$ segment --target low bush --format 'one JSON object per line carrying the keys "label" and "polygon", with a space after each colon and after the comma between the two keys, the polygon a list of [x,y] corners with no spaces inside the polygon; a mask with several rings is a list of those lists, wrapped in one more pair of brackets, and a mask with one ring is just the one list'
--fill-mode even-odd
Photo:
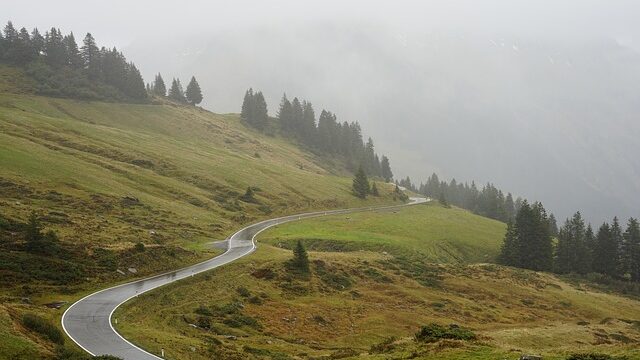
{"label": "low bush", "polygon": [[476,339],[476,335],[470,330],[461,328],[454,325],[447,327],[433,323],[423,326],[415,335],[415,340],[418,342],[424,342],[428,343],[435,342],[441,339],[465,340],[472,340]]}
{"label": "low bush", "polygon": [[50,322],[46,319],[38,315],[34,314],[24,314],[22,318],[22,324],[28,329],[42,335],[54,343],[62,345],[64,342],[64,337],[61,331]]}
{"label": "low bush", "polygon": [[139,242],[135,244],[134,248],[136,252],[144,252],[145,250],[145,245],[143,243]]}

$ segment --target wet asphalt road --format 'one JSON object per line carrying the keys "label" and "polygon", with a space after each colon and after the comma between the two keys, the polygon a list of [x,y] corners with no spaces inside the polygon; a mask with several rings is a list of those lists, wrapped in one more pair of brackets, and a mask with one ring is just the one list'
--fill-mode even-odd
{"label": "wet asphalt road", "polygon": [[214,258],[182,269],[116,286],[91,294],[71,305],[63,314],[62,323],[64,330],[69,337],[84,350],[95,356],[108,354],[120,357],[126,360],[154,360],[161,359],[160,354],[152,354],[132,344],[117,333],[113,327],[111,317],[116,308],[128,300],[140,294],[159,287],[229,263],[253,252],[255,248],[254,237],[263,230],[276,225],[305,218],[327,215],[395,208],[427,202],[425,198],[411,198],[409,203],[402,205],[340,210],[308,213],[267,220],[245,227],[234,234],[229,238],[226,252]]}

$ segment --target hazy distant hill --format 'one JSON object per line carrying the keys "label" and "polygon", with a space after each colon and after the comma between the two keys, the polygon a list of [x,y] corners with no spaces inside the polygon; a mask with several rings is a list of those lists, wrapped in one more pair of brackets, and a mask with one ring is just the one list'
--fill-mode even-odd
{"label": "hazy distant hill", "polygon": [[283,88],[294,95],[315,99],[317,109],[328,105],[342,120],[359,120],[377,140],[379,148],[393,156],[399,175],[407,174],[419,182],[433,171],[462,180],[494,181],[501,187],[532,199],[539,199],[562,218],[580,208],[590,220],[599,221],[617,214],[623,217],[640,215],[640,174],[640,126],[637,120],[640,104],[637,88],[640,78],[640,55],[608,39],[581,43],[556,40],[534,41],[487,36],[461,37],[430,34],[410,36],[373,27],[332,27],[316,24],[303,29],[283,25],[272,28],[260,28],[223,32],[186,41],[178,39],[168,47],[146,39],[133,44],[126,51],[147,69],[181,69],[179,75],[198,72],[205,92],[209,94],[206,105],[218,111],[238,110],[243,90],[252,85],[264,91],[273,114]]}

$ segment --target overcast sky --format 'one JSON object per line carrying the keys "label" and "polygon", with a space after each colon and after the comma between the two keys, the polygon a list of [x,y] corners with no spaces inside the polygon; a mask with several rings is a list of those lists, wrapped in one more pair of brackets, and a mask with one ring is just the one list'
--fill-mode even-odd
{"label": "overcast sky", "polygon": [[74,1],[70,0],[48,1],[34,0],[27,3],[16,1],[3,1],[1,16],[19,26],[46,28],[57,25],[65,32],[72,30],[78,35],[91,31],[100,43],[124,47],[140,36],[152,32],[164,36],[177,36],[186,34],[214,32],[223,28],[269,24],[314,21],[359,22],[386,25],[410,32],[415,30],[473,32],[494,32],[516,36],[613,37],[636,49],[640,48],[640,24],[637,20],[640,13],[640,1],[627,0],[451,0],[429,1],[358,1],[336,0],[310,1],[272,0],[268,1],[174,1],[148,0]]}

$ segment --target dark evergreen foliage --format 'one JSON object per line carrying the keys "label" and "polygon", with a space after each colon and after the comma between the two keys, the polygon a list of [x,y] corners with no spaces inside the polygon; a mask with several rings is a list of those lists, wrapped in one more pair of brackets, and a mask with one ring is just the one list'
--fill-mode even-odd
{"label": "dark evergreen foliage", "polygon": [[140,73],[133,63],[127,62],[123,54],[115,49],[99,49],[92,35],[88,33],[85,37],[80,50],[73,33],[65,35],[58,29],[53,27],[42,36],[37,28],[29,33],[25,27],[17,31],[10,21],[0,37],[0,62],[21,67],[36,82],[36,92],[43,95],[87,99],[144,102],[148,96]]}
{"label": "dark evergreen foliage", "polygon": [[356,173],[353,180],[352,189],[354,195],[360,198],[365,199],[370,192],[370,188],[368,179],[366,174],[362,166],[361,166]]}
{"label": "dark evergreen foliage", "polygon": [[371,186],[371,195],[374,196],[380,196],[379,191],[375,182],[373,182]]}
{"label": "dark evergreen foliage", "polygon": [[621,253],[624,254],[622,259],[623,267],[623,271],[627,273],[632,281],[640,282],[640,226],[638,220],[631,218],[628,222],[627,228],[624,234],[624,240]]}
{"label": "dark evergreen foliage", "polygon": [[591,271],[592,266],[591,259],[587,229],[580,213],[578,211],[572,218],[567,220],[564,225],[559,231],[558,236],[558,241],[555,252],[555,271],[559,273],[566,273],[575,272],[581,274],[585,274]]}
{"label": "dark evergreen foliage", "polygon": [[166,96],[166,86],[164,81],[160,73],[158,73],[155,77],[153,87],[153,92],[155,95],[163,97]]}
{"label": "dark evergreen foliage", "polygon": [[298,240],[294,249],[293,248],[293,253],[294,257],[290,262],[290,267],[299,272],[306,274],[310,272],[308,255],[306,250],[302,242],[303,241]]}
{"label": "dark evergreen foliage", "polygon": [[556,273],[565,274],[574,273],[579,274],[598,273],[613,279],[640,282],[640,225],[636,219],[630,218],[623,233],[618,221],[615,217],[612,224],[603,223],[595,235],[591,225],[586,225],[579,211],[575,214],[558,230],[557,243],[554,248],[551,241],[551,233],[550,218],[545,218],[543,206],[538,203],[530,206],[524,200],[517,213],[515,222],[508,222],[507,230],[498,260],[501,264],[537,270],[549,270],[550,255],[553,248],[553,269]]}
{"label": "dark evergreen foliage", "polygon": [[449,182],[439,180],[438,175],[434,173],[428,178],[427,182],[416,187],[409,178],[399,181],[400,185],[431,198],[438,199],[442,196],[446,199],[448,204],[454,205],[471,211],[479,215],[506,222],[514,220],[515,216],[522,204],[522,199],[519,198],[514,201],[513,196],[509,193],[505,196],[503,192],[490,183],[486,184],[480,191],[473,181],[471,184],[458,182],[454,179]]}
{"label": "dark evergreen foliage", "polygon": [[37,215],[34,211],[30,216],[26,227],[25,238],[26,241],[25,250],[32,253],[51,255],[57,250],[58,237],[52,230],[45,233],[42,232],[42,227]]}
{"label": "dark evergreen foliage", "polygon": [[[326,110],[322,110],[317,120],[314,109],[311,102],[295,98],[290,101],[284,93],[276,116],[277,120],[275,124],[284,135],[295,139],[316,153],[344,159],[348,170],[355,172],[361,164],[368,176],[382,178],[389,182],[393,177],[389,160],[386,156],[382,156],[382,162],[375,152],[373,140],[369,138],[366,145],[363,141],[361,129],[358,123],[338,122],[336,115]],[[241,113],[242,120],[249,125],[262,131],[268,129],[269,120],[266,104],[262,93],[250,89],[245,92]]]}
{"label": "dark evergreen foliage", "polygon": [[393,178],[393,173],[390,166],[389,159],[385,156],[383,154],[381,162],[381,175],[383,179],[387,182],[390,182]]}
{"label": "dark evergreen foliage", "polygon": [[[185,94],[187,101],[192,105],[196,105],[202,102],[203,97],[200,86],[193,75],[187,87]],[[265,107],[266,110],[266,104]]]}
{"label": "dark evergreen foliage", "polygon": [[168,96],[169,99],[179,102],[184,103],[186,102],[186,97],[185,97],[183,89],[179,79],[174,78],[172,81],[172,85],[169,91]]}
{"label": "dark evergreen foliage", "polygon": [[544,207],[539,202],[529,206],[528,201],[524,201],[516,215],[514,222],[509,222],[507,230],[499,259],[502,264],[524,268],[539,271],[546,271],[551,269],[553,257],[553,248],[552,239],[549,233],[548,219]]}
{"label": "dark evergreen foliage", "polygon": [[267,127],[268,121],[268,112],[266,102],[262,93],[260,92],[254,92],[253,89],[248,89],[245,93],[241,111],[241,119],[248,125],[263,131]]}

